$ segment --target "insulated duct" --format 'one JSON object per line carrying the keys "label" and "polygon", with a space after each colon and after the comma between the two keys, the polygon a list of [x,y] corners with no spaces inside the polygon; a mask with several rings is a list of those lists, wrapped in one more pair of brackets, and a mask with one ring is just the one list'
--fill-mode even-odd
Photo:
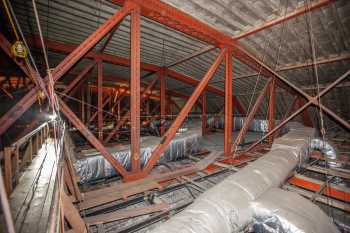
{"label": "insulated duct", "polygon": [[[313,140],[312,138],[311,144],[310,146],[312,150],[317,150],[319,151],[327,157],[327,159],[333,160],[337,160],[338,158],[338,154],[335,148],[328,142],[318,138],[314,138]],[[335,168],[338,167],[342,167],[342,164],[334,161],[328,161],[328,165],[331,167]]]}
{"label": "insulated duct", "polygon": [[[204,193],[191,205],[180,213],[150,232],[155,233],[224,233],[239,232],[245,229],[247,226],[254,225],[254,220],[264,217],[273,217],[281,222],[270,229],[280,228],[280,231],[268,231],[271,232],[317,232],[315,231],[309,231],[315,223],[319,224],[318,228],[320,233],[327,233],[338,232],[334,225],[330,222],[327,216],[316,206],[309,202],[304,207],[303,213],[311,210],[312,216],[307,215],[309,221],[304,221],[288,214],[288,208],[292,208],[296,205],[300,206],[304,205],[304,199],[292,197],[296,203],[278,201],[275,206],[271,205],[267,200],[275,201],[274,192],[278,197],[281,192],[276,190],[285,180],[295,168],[307,159],[310,141],[314,134],[314,129],[302,126],[299,124],[289,124],[290,132],[275,140],[270,151],[265,155],[236,173],[228,177],[220,183]],[[323,219],[322,223],[319,219]]]}
{"label": "insulated duct", "polygon": [[[91,151],[87,150],[80,154],[74,161],[74,166],[77,174],[80,178],[80,182],[81,184],[95,181],[100,179],[110,178],[119,174],[116,171],[105,159],[99,152],[95,150]],[[170,161],[174,161],[182,159],[199,152],[201,148],[200,149],[201,128],[196,125],[191,125],[185,132],[179,133],[176,136],[168,147],[164,154],[159,161],[160,163]],[[160,138],[152,136],[141,137],[140,160],[142,166],[144,166],[148,161],[154,149],[160,142]],[[124,146],[119,146],[109,147],[108,149],[114,158],[128,170],[131,168],[131,160],[130,145],[126,145]]]}
{"label": "insulated duct", "polygon": [[[269,126],[268,120],[260,119],[253,119],[250,125],[248,130],[254,132],[259,132],[264,133],[268,132],[268,124]],[[223,116],[218,116],[214,117],[209,117],[207,120],[207,126],[208,124],[211,128],[220,129],[224,129],[225,121]],[[243,117],[233,117],[233,130],[240,130],[243,126],[247,118]],[[281,132],[282,134],[287,132],[288,131],[288,127],[282,127]],[[276,124],[277,124],[281,121],[277,120],[276,120]]]}
{"label": "insulated duct", "polygon": [[310,201],[301,196],[296,193],[287,191],[277,188],[271,188],[250,205],[253,210],[253,228],[255,233],[299,233],[306,232],[304,233],[337,232],[337,230],[334,225],[330,224],[330,220],[327,215],[323,213],[321,209]]}

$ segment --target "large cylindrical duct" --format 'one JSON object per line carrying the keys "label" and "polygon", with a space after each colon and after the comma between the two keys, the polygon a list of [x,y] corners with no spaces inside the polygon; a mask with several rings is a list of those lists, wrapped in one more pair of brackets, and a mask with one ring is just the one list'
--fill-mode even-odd
{"label": "large cylindrical duct", "polygon": [[338,159],[338,154],[335,148],[330,143],[319,138],[314,138],[313,140],[312,138],[311,144],[310,146],[312,150],[317,150],[319,151],[327,157],[327,159],[329,159],[332,161],[328,161],[328,165],[331,167],[341,167],[342,165],[342,164],[335,161],[333,161]]}
{"label": "large cylindrical duct", "polygon": [[[226,233],[239,232],[254,221],[254,214],[253,203],[263,194],[272,188],[279,187],[285,180],[297,165],[307,159],[310,141],[314,134],[314,129],[301,126],[302,125],[291,125],[289,133],[275,140],[270,152],[254,162],[248,165],[236,173],[228,177],[220,183],[204,193],[191,205],[183,211],[175,216],[152,231],[152,233]],[[324,224],[324,233],[337,232],[336,228],[328,221],[319,224]],[[314,217],[316,219],[321,216],[324,220],[323,214],[320,210]],[[305,232],[303,228],[299,232]]]}

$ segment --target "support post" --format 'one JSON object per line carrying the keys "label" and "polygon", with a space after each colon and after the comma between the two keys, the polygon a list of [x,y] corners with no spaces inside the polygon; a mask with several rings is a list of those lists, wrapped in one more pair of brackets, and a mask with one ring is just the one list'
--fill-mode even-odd
{"label": "support post", "polygon": [[98,115],[98,137],[101,143],[102,141],[103,143],[103,65],[102,61],[98,61],[97,64],[97,71],[98,75],[97,86],[97,102],[98,107],[97,111]]}
{"label": "support post", "polygon": [[227,48],[223,48],[213,64],[209,69],[205,75],[201,80],[181,111],[173,122],[171,126],[167,131],[163,137],[160,144],[155,148],[144,170],[145,173],[148,174],[156,163],[160,157],[165,151],[167,147],[170,143],[174,137],[179,127],[180,127],[200,95],[201,95],[203,91],[207,86],[209,81],[213,76],[221,63],[227,51]]}
{"label": "support post", "polygon": [[202,135],[204,136],[206,133],[206,122],[207,121],[206,117],[207,119],[206,114],[206,92],[204,91],[202,95]]}
{"label": "support post", "polygon": [[232,143],[232,91],[232,51],[228,50],[225,56],[225,67],[226,65],[225,74],[225,116],[224,141],[224,155],[229,157],[231,153]]}
{"label": "support post", "polygon": [[165,120],[166,104],[166,83],[164,71],[162,68],[160,72],[159,71],[160,87],[160,116],[161,114],[160,123],[160,135],[163,136],[165,132],[164,124]]}
{"label": "support post", "polygon": [[132,172],[136,173],[141,170],[140,159],[140,32],[140,8],[135,8],[131,14],[131,74],[130,95],[131,101],[130,99],[131,107],[130,105],[131,131],[131,158]]}
{"label": "support post", "polygon": [[[268,112],[269,110],[268,118],[269,122],[268,123],[268,129],[269,133],[274,127],[275,123],[275,107],[276,89],[276,81],[274,77],[272,81],[271,80],[269,91],[270,91],[269,100],[269,105]],[[274,136],[275,135],[271,134],[268,139],[269,146],[270,145],[272,145],[274,137]]]}
{"label": "support post", "polygon": [[4,173],[5,187],[8,195],[10,195],[12,191],[13,188],[12,183],[12,148],[10,147],[5,147],[4,150]]}

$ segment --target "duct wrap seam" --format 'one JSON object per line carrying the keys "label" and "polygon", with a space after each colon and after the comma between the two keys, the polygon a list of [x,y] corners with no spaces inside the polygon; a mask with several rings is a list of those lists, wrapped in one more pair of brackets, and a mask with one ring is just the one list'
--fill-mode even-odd
{"label": "duct wrap seam", "polygon": [[[289,175],[296,166],[307,158],[310,141],[314,134],[314,129],[305,127],[298,124],[291,124],[289,132],[280,138],[275,140],[271,150],[265,155],[236,173],[228,177],[220,183],[203,193],[194,203],[178,214],[166,222],[156,227],[151,233],[225,233],[238,232],[242,230],[254,221],[254,212],[251,203],[259,199],[262,194],[273,188],[279,187]],[[316,218],[321,217],[325,219],[322,212],[317,212]],[[331,224],[328,220],[319,225],[326,225]],[[326,233],[337,232],[338,231],[331,231]],[[328,226],[324,229],[330,229]]]}

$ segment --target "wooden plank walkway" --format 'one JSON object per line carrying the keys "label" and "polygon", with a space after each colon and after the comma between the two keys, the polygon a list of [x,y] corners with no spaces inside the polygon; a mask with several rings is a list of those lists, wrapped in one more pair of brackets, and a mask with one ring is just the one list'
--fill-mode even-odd
{"label": "wooden plank walkway", "polygon": [[39,151],[37,156],[34,157],[32,162],[22,175],[17,186],[10,197],[10,204],[13,217],[15,224],[16,232],[21,233],[30,233],[35,232],[37,233],[46,232],[51,206],[51,200],[54,189],[56,178],[57,164],[54,146],[52,139],[48,139]]}

